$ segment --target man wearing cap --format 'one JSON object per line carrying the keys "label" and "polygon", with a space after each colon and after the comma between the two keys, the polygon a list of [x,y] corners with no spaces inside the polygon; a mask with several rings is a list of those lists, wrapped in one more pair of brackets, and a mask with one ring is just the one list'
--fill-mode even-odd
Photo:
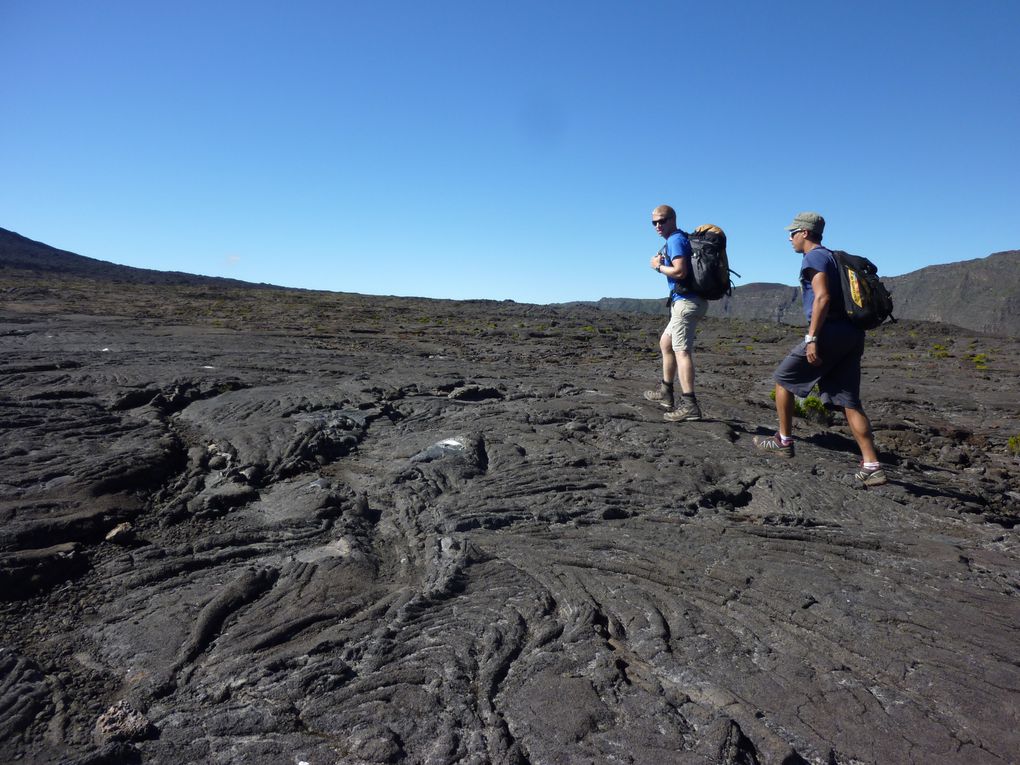
{"label": "man wearing cap", "polygon": [[[657,402],[669,410],[662,415],[668,421],[688,421],[701,419],[701,411],[694,392],[695,373],[692,355],[697,324],[707,313],[709,303],[700,296],[677,288],[677,284],[686,278],[691,268],[690,261],[692,250],[687,236],[677,228],[675,209],[662,204],[652,211],[652,224],[666,243],[651,260],[651,268],[666,276],[671,290],[670,301],[670,321],[660,337],[659,347],[662,354],[662,381],[656,389],[643,392],[646,399]],[[679,379],[682,395],[678,403],[674,396],[674,377]]]}
{"label": "man wearing cap", "polygon": [[817,212],[801,212],[787,228],[793,250],[803,256],[799,276],[803,294],[803,307],[809,325],[804,340],[791,351],[774,373],[776,406],[780,429],[774,436],[754,438],[754,444],[760,450],[788,458],[794,455],[792,429],[795,397],[806,397],[817,384],[824,404],[831,408],[842,408],[862,455],[861,468],[853,477],[866,486],[878,486],[888,482],[879,462],[869,420],[864,411],[860,399],[861,360],[864,349],[864,331],[850,322],[839,308],[844,305],[839,270],[831,251],[821,245],[825,221]]}

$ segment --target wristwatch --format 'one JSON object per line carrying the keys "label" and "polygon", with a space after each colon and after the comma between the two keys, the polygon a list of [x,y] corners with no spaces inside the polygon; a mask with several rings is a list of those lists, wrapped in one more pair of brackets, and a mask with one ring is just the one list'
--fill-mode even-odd
{"label": "wristwatch", "polygon": [[804,337],[804,342],[807,344],[812,343],[816,343],[818,338],[814,335],[806,334]]}

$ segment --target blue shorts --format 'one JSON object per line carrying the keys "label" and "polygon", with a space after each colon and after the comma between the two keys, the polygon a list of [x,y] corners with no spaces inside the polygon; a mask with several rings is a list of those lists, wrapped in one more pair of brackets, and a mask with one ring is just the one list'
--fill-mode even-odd
{"label": "blue shorts", "polygon": [[799,397],[807,397],[817,383],[824,404],[829,407],[844,407],[858,410],[862,409],[860,398],[861,361],[864,350],[865,332],[848,322],[833,322],[822,325],[816,350],[822,363],[816,367],[806,360],[806,345],[802,342],[792,350],[775,371],[773,377],[777,384]]}

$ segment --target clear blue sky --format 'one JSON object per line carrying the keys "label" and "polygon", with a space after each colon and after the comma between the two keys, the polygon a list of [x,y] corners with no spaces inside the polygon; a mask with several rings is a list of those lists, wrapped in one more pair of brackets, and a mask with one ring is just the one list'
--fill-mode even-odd
{"label": "clear blue sky", "polygon": [[729,234],[731,262],[742,280],[794,283],[797,264],[782,229],[799,210],[818,210],[827,217],[826,243],[872,258],[885,276],[1020,247],[1020,4],[1012,0],[905,2],[442,2],[289,2],[0,0],[0,226],[58,247],[116,263],[334,291],[536,302],[662,296],[666,281],[647,267],[660,242],[649,222],[652,207],[665,202],[677,208],[681,227],[714,222]]}

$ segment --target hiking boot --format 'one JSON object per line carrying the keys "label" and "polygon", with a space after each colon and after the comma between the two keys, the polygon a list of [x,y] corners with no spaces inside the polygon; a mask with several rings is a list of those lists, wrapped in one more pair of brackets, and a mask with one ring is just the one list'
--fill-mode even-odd
{"label": "hiking boot", "polygon": [[858,472],[854,474],[854,478],[866,487],[871,487],[884,485],[888,483],[888,479],[882,468],[878,468],[874,470],[868,470],[862,467]]}
{"label": "hiking boot", "polygon": [[794,445],[792,441],[788,445],[783,445],[780,437],[778,433],[767,437],[755,436],[752,441],[757,449],[786,458],[792,458],[794,455]]}
{"label": "hiking boot", "polygon": [[684,421],[693,421],[700,420],[702,416],[700,408],[697,402],[686,396],[682,396],[679,404],[663,415],[664,419],[671,422]]}
{"label": "hiking boot", "polygon": [[655,402],[668,409],[672,409],[674,405],[674,391],[672,385],[661,382],[656,390],[648,390],[644,392],[644,398],[650,401]]}

